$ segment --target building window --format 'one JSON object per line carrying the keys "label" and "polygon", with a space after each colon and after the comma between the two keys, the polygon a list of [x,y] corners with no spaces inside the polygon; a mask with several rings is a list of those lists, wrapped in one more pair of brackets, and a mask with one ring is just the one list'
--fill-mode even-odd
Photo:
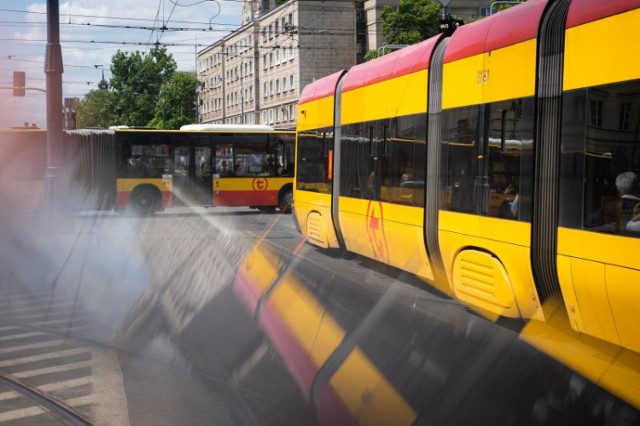
{"label": "building window", "polygon": [[590,125],[594,127],[602,127],[603,123],[603,100],[590,100]]}
{"label": "building window", "polygon": [[631,103],[629,102],[624,102],[620,104],[620,108],[619,129],[622,130],[629,130],[629,121],[631,109]]}
{"label": "building window", "polygon": [[289,59],[292,60],[294,59],[294,49],[292,45],[290,48],[289,46]]}
{"label": "building window", "polygon": [[282,77],[282,88],[283,92],[287,90],[287,79],[286,77]]}
{"label": "building window", "polygon": [[294,90],[295,86],[294,85],[294,75],[290,75],[290,90]]}
{"label": "building window", "polygon": [[272,52],[270,53],[269,54],[269,66],[270,68],[274,66],[273,63],[273,52]]}
{"label": "building window", "polygon": [[279,94],[280,92],[280,81],[278,78],[276,81],[276,93]]}
{"label": "building window", "polygon": [[273,81],[270,81],[269,84],[269,91],[271,96],[273,96],[274,92]]}
{"label": "building window", "polygon": [[277,50],[275,52],[275,57],[276,65],[280,65],[280,52],[281,51]]}
{"label": "building window", "polygon": [[262,41],[265,42],[266,42],[267,38],[266,32],[266,28],[263,28],[261,32],[262,36]]}

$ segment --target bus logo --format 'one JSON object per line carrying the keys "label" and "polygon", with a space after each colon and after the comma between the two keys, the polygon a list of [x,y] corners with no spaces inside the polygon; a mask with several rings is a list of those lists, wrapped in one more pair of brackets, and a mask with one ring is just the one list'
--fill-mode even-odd
{"label": "bus logo", "polygon": [[264,178],[254,178],[252,182],[252,186],[253,190],[258,191],[266,191],[268,186],[268,181]]}

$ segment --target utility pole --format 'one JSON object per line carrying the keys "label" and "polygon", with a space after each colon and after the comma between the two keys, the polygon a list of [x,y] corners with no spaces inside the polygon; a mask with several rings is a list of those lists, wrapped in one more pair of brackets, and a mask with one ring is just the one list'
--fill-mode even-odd
{"label": "utility pole", "polygon": [[59,226],[61,222],[66,222],[67,218],[62,217],[67,194],[65,177],[66,173],[64,161],[62,80],[63,66],[59,29],[59,0],[47,0],[47,42],[45,56],[46,92],[47,164],[45,178],[45,198],[44,202],[45,214],[45,222],[50,230],[55,226]]}

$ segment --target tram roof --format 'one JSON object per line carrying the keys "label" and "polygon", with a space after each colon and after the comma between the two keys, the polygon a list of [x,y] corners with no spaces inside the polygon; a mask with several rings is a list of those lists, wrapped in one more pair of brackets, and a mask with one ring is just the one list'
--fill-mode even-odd
{"label": "tram roof", "polygon": [[445,51],[444,62],[447,63],[487,52],[528,40],[536,38],[541,17],[547,4],[547,0],[530,0],[528,1],[472,23],[459,27],[453,35]]}
{"label": "tram roof", "polygon": [[334,95],[338,81],[345,71],[344,69],[317,80],[305,86],[300,96],[299,104],[303,104]]}
{"label": "tram roof", "polygon": [[640,0],[618,0],[614,1],[592,0],[572,0],[568,13],[566,27],[569,28],[581,25],[585,23],[608,17],[631,10],[636,8],[640,8]]}
{"label": "tram roof", "polygon": [[343,86],[343,92],[345,92],[391,79],[429,68],[432,52],[441,36],[440,34],[421,42],[401,49],[370,61],[352,67],[346,74]]}

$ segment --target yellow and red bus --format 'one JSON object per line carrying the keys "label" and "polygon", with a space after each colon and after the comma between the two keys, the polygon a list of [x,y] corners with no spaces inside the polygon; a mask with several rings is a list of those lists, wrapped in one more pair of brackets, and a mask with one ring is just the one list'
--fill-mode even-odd
{"label": "yellow and red bus", "polygon": [[284,212],[291,210],[295,132],[278,131],[266,126],[190,125],[176,131],[127,128],[122,126],[109,131],[115,139],[116,194],[115,205],[118,209],[131,208],[141,213],[148,214],[172,206],[244,206],[270,211],[278,208]]}
{"label": "yellow and red bus", "polygon": [[532,0],[457,29],[452,35],[441,35],[316,81],[303,89],[298,109],[296,185],[294,192],[295,218],[307,241],[320,247],[347,250],[414,273],[439,290],[466,303],[489,316],[547,320],[556,312],[564,312],[574,330],[640,353],[636,313],[640,308],[640,132],[640,1]]}

